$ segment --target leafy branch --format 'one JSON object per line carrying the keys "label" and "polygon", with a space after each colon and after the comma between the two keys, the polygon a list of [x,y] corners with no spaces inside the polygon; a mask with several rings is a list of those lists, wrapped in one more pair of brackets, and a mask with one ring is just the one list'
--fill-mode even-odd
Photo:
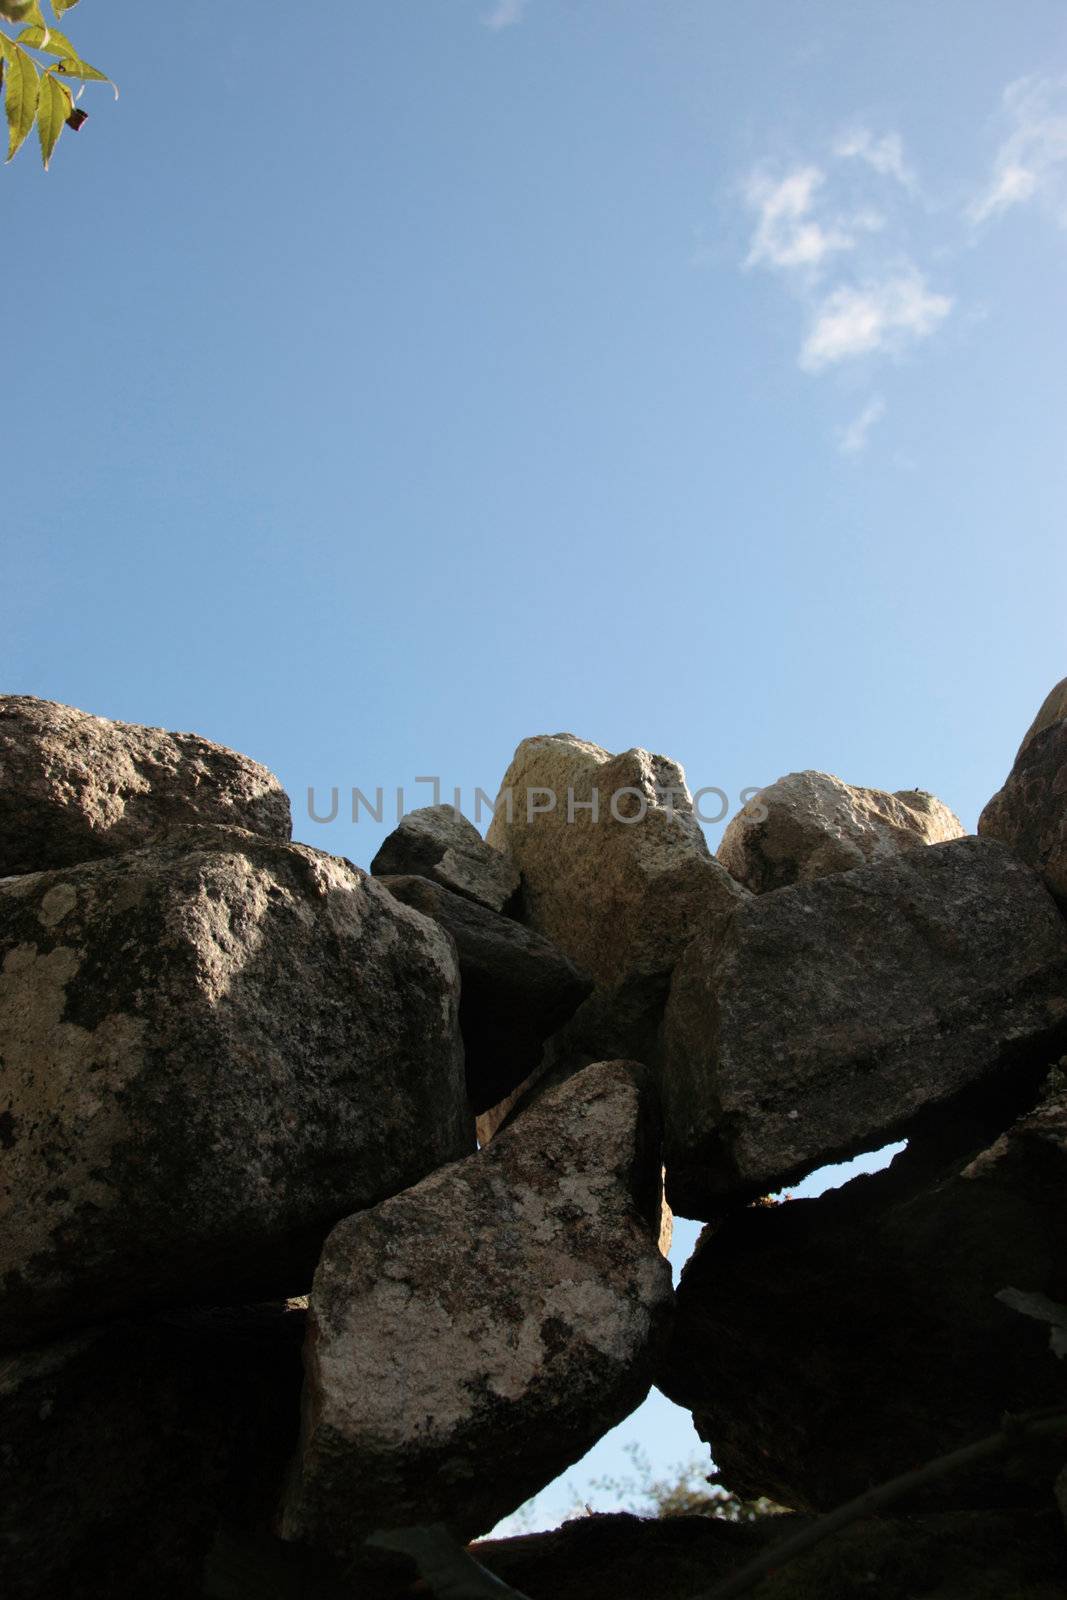
{"label": "leafy branch", "polygon": [[[46,171],[65,125],[77,132],[87,119],[87,114],[79,109],[68,81],[112,83],[108,75],[86,62],[69,38],[46,20],[40,0],[0,0],[0,19],[21,27],[14,36],[0,26],[0,84],[4,92],[8,131],[8,162],[19,150],[36,123],[43,162]],[[79,0],[50,0],[52,11],[57,23]]]}

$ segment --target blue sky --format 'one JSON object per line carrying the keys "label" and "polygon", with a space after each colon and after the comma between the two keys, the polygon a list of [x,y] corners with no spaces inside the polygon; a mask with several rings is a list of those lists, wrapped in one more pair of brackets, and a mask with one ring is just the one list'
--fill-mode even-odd
{"label": "blue sky", "polygon": [[88,127],[64,138],[47,176],[29,146],[0,177],[8,272],[0,535],[5,561],[4,685],[128,720],[202,732],[270,764],[293,793],[297,836],[368,864],[386,825],[309,822],[306,790],[405,788],[409,806],[429,798],[417,775],[492,793],[519,738],[565,728],[617,750],[636,744],[665,752],[729,795],[807,766],[870,785],[932,788],[973,827],[1045,691],[1064,673],[1067,18],[1061,0],[900,0],[881,8],[829,0],[733,5],[721,0],[331,0],[308,9],[84,0],[67,30],[122,86],[120,102],[90,88]]}

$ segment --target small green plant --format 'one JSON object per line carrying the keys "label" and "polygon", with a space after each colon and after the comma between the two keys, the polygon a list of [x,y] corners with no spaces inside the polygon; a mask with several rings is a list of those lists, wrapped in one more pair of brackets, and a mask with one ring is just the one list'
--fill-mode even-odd
{"label": "small green plant", "polygon": [[602,1478],[593,1480],[591,1487],[599,1493],[612,1496],[620,1508],[645,1517],[665,1518],[701,1516],[736,1522],[751,1522],[760,1517],[780,1513],[783,1508],[764,1498],[748,1502],[716,1484],[714,1475],[709,1476],[706,1464],[695,1459],[677,1465],[666,1478],[655,1478],[649,1457],[638,1443],[630,1443],[623,1451],[630,1459],[634,1475],[620,1478]]}
{"label": "small green plant", "polygon": [[[65,126],[77,131],[88,117],[77,105],[69,82],[112,82],[105,73],[86,62],[68,36],[46,20],[40,0],[0,0],[0,19],[19,28],[14,35],[0,25],[0,84],[3,88],[8,130],[8,161],[12,160],[36,124],[43,163],[46,170]],[[57,23],[79,0],[51,0],[51,9]]]}

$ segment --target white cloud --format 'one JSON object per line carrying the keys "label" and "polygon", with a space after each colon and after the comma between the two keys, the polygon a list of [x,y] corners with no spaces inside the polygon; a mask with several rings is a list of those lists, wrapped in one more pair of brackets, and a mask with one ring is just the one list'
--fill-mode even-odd
{"label": "white cloud", "polygon": [[949,313],[953,303],[950,297],[929,291],[923,276],[912,266],[863,287],[841,286],[824,297],[815,309],[813,320],[800,354],[800,366],[813,373],[843,361],[878,353],[893,353],[908,343],[914,343],[931,335]]}
{"label": "white cloud", "polygon": [[893,178],[909,191],[916,187],[915,176],[905,162],[901,137],[895,132],[888,133],[877,139],[866,127],[855,127],[840,136],[834,147],[834,154],[841,159],[860,159],[880,175]]}
{"label": "white cloud", "polygon": [[818,270],[830,255],[855,248],[857,229],[870,229],[879,225],[881,220],[874,212],[864,211],[849,221],[843,218],[821,221],[814,214],[819,193],[825,185],[825,174],[816,166],[799,167],[779,181],[770,180],[765,174],[753,174],[745,186],[746,203],[758,218],[745,265],[750,266],[763,264],[773,268]]}
{"label": "white cloud", "polygon": [[970,204],[966,213],[973,224],[980,224],[1018,204],[1039,198],[1053,211],[1061,225],[1067,226],[1067,80],[1024,78],[1008,86],[1003,95],[1003,108],[1012,128],[996,155],[991,176],[982,194]]}
{"label": "white cloud", "polygon": [[849,425],[840,430],[838,436],[838,447],[841,453],[847,455],[861,454],[866,449],[871,429],[885,416],[886,408],[884,400],[879,396],[874,396]]}
{"label": "white cloud", "polygon": [[521,23],[528,0],[498,0],[491,11],[482,17],[483,25],[494,31],[500,30]]}

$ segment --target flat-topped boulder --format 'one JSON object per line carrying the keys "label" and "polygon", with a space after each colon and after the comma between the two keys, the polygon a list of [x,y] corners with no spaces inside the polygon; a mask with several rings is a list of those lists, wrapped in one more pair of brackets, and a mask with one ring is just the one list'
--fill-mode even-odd
{"label": "flat-topped boulder", "polygon": [[456,942],[461,978],[459,1018],[464,1043],[468,1094],[475,1113],[482,1113],[502,1101],[539,1065],[545,1039],[564,1024],[592,988],[592,982],[547,939],[516,922],[421,876],[389,876],[376,879],[398,900],[437,922]]}
{"label": "flat-topped boulder", "polygon": [[661,1191],[658,1114],[646,1075],[629,1062],[596,1063],[545,1097],[486,1149],[433,1175],[407,1192],[339,1224],[326,1243],[312,1289],[302,1441],[282,1516],[282,1534],[353,1562],[369,1532],[440,1521],[463,1540],[487,1531],[570,1465],[645,1398],[672,1301],[670,1268],[658,1249]]}
{"label": "flat-topped boulder", "polygon": [[891,792],[852,786],[832,775],[810,770],[787,775],[764,789],[727,825],[716,855],[736,879],[757,894],[895,857],[902,851],[961,837],[965,831],[959,819],[935,796],[920,790]]}
{"label": "flat-topped boulder", "polygon": [[404,906],[366,875],[341,859],[234,830],[192,827],[177,841],[53,872],[11,878],[0,884],[0,1335],[9,1346],[138,1306],[186,1300],[297,1293],[308,1286],[323,1237],[339,1218],[407,1187],[473,1148],[458,1024],[459,976],[453,944],[435,923]]}
{"label": "flat-topped boulder", "polygon": [[114,721],[32,696],[0,695],[0,877],[69,866],[140,846],[167,826],[201,822],[242,828],[284,843],[291,837],[290,803],[277,778],[257,762],[200,736]]}
{"label": "flat-topped boulder", "polygon": [[1030,1068],[1067,1030],[1067,925],[1038,876],[1005,845],[968,837],[750,899],[711,935],[695,937],[676,970],[665,1017],[663,1075],[668,1196],[676,1213],[712,1219],[725,1203],[772,1192],[829,1162],[844,1160],[951,1116],[960,1097]]}
{"label": "flat-topped boulder", "polygon": [[396,829],[386,838],[371,864],[372,875],[415,875],[426,878],[495,912],[503,912],[515,898],[519,888],[519,870],[506,852],[486,844],[474,825],[451,805],[443,804],[414,810],[404,816]]}

